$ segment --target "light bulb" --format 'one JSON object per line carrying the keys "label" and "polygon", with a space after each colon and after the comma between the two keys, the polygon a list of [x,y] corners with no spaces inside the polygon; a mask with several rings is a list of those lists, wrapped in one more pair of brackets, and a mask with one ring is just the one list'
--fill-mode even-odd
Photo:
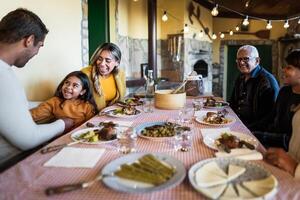
{"label": "light bulb", "polygon": [[299,17],[298,24],[300,24],[300,19]]}
{"label": "light bulb", "polygon": [[216,4],[216,5],[212,10],[211,12],[212,16],[217,16],[219,13],[218,8],[218,4]]}
{"label": "light bulb", "polygon": [[249,25],[249,23],[248,16],[245,16],[247,17],[243,20],[242,24],[245,26]]}
{"label": "light bulb", "polygon": [[225,34],[224,33],[220,33],[220,38],[222,38],[222,40],[225,36]]}
{"label": "light bulb", "polygon": [[165,10],[164,13],[162,17],[162,21],[164,21],[164,22],[168,20],[167,12]]}
{"label": "light bulb", "polygon": [[218,37],[217,36],[214,32],[212,35],[212,39],[214,40]]}
{"label": "light bulb", "polygon": [[286,29],[289,28],[289,24],[287,19],[284,24],[284,28]]}
{"label": "light bulb", "polygon": [[187,24],[185,24],[184,29],[184,33],[188,33],[189,32],[189,28]]}
{"label": "light bulb", "polygon": [[201,30],[199,33],[199,37],[201,38],[204,37],[204,32]]}
{"label": "light bulb", "polygon": [[231,30],[230,29],[229,35],[233,35],[233,31]]}
{"label": "light bulb", "polygon": [[239,29],[240,29],[238,25],[235,27],[236,32],[237,31],[239,31]]}
{"label": "light bulb", "polygon": [[271,20],[268,20],[267,22],[266,29],[272,29],[272,27]]}

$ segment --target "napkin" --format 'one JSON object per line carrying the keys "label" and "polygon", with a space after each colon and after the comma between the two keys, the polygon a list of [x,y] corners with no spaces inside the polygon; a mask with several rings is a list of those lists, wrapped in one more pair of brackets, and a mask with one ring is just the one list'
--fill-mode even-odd
{"label": "napkin", "polygon": [[57,167],[76,168],[93,168],[104,153],[105,149],[93,148],[81,148],[69,147],[65,147],[58,153],[45,163],[44,166],[49,167]]}
{"label": "napkin", "polygon": [[205,129],[201,129],[201,131],[203,138],[208,134],[218,133],[222,133],[230,131],[230,128],[226,127],[228,128],[215,128]]}
{"label": "napkin", "polygon": [[216,152],[215,155],[217,157],[232,157],[245,160],[261,160],[263,159],[263,155],[259,152],[255,150],[251,150],[246,148],[238,148],[236,149],[231,149],[231,151],[230,153],[222,152]]}

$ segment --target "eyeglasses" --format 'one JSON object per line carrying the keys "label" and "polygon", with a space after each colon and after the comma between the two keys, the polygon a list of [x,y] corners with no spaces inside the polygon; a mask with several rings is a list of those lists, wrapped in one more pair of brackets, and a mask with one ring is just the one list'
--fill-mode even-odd
{"label": "eyeglasses", "polygon": [[240,57],[242,58],[237,58],[236,61],[238,63],[242,61],[244,62],[248,62],[252,59],[257,57]]}

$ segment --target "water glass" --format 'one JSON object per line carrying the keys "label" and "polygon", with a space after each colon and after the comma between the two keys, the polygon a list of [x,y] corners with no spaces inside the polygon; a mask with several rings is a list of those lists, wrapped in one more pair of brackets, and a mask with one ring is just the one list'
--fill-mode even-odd
{"label": "water glass", "polygon": [[175,130],[174,143],[174,149],[177,151],[181,151],[185,152],[189,151],[192,147],[192,130],[187,130],[177,129]]}
{"label": "water glass", "polygon": [[118,150],[120,152],[123,154],[126,154],[137,151],[136,150],[136,143],[137,137],[136,130],[132,127],[118,127],[117,132]]}
{"label": "water glass", "polygon": [[179,111],[179,123],[191,123],[194,116],[194,109],[192,108],[185,107],[183,108]]}
{"label": "water glass", "polygon": [[193,102],[193,105],[194,111],[198,111],[202,109],[204,105],[203,99],[201,98],[199,99],[193,100],[192,104]]}
{"label": "water glass", "polygon": [[143,111],[146,113],[151,113],[155,110],[153,108],[154,106],[154,99],[152,98],[145,98],[143,102]]}

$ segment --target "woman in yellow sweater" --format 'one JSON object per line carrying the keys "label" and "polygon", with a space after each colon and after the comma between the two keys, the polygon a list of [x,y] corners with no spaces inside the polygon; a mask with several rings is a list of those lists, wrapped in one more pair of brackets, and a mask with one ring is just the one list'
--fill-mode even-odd
{"label": "woman in yellow sweater", "polygon": [[123,70],[119,69],[119,65],[121,60],[121,52],[118,46],[112,43],[104,43],[96,49],[92,56],[90,61],[90,65],[80,70],[85,73],[88,77],[91,85],[93,89],[93,96],[95,100],[97,107],[99,111],[107,106],[111,105],[125,96],[126,88],[125,78],[125,74]]}
{"label": "woman in yellow sweater", "polygon": [[83,72],[79,71],[75,71],[68,74],[62,81],[59,85],[56,91],[54,96],[48,100],[42,103],[37,107],[30,110],[33,120],[38,123],[44,123],[58,119],[69,118],[73,120],[75,128],[92,117],[96,114],[97,110],[91,91],[88,78]]}

